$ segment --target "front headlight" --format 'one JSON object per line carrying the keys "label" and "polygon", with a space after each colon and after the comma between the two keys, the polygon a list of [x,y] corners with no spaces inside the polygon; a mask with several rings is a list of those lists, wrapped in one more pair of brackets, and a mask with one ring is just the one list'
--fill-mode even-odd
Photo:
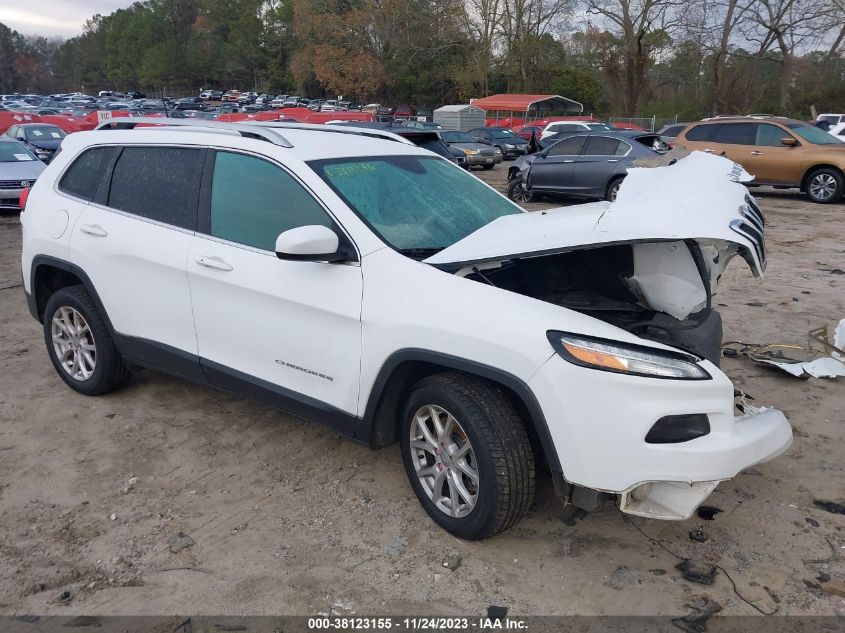
{"label": "front headlight", "polygon": [[479,153],[479,151],[478,150],[470,149],[465,149],[463,150],[466,155],[475,155]]}
{"label": "front headlight", "polygon": [[557,353],[567,361],[576,365],[609,372],[640,376],[670,379],[701,380],[712,378],[697,362],[696,357],[683,353],[656,349],[651,347],[631,344],[557,331],[548,331],[547,335],[550,342]]}
{"label": "front headlight", "polygon": [[514,149],[514,145],[510,144],[505,144],[504,147],[509,150]]}

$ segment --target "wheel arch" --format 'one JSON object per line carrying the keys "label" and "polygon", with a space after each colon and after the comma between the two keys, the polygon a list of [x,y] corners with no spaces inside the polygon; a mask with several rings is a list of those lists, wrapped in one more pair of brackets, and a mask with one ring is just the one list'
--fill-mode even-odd
{"label": "wheel arch", "polygon": [[480,363],[438,352],[420,349],[406,349],[393,353],[383,364],[377,375],[370,392],[361,425],[360,433],[356,431],[356,438],[374,448],[387,446],[398,441],[402,407],[406,396],[415,383],[426,376],[447,371],[457,371],[490,382],[502,389],[511,401],[524,421],[535,452],[555,472],[563,471],[543,412],[532,391],[524,381],[506,371]]}
{"label": "wheel arch", "polygon": [[835,164],[829,163],[818,163],[810,166],[806,169],[801,179],[799,187],[801,192],[806,192],[807,181],[812,173],[819,169],[826,168],[832,169],[838,172],[841,177],[845,178],[845,170]]}
{"label": "wheel arch", "polygon": [[618,182],[622,182],[626,177],[628,173],[618,173],[613,175],[609,178],[605,187],[605,197],[607,197],[610,191],[614,185]]}
{"label": "wheel arch", "polygon": [[31,313],[39,322],[43,322],[45,307],[51,295],[62,288],[77,285],[82,285],[92,298],[111,331],[113,331],[108,315],[89,277],[82,268],[64,260],[49,256],[39,255],[34,258],[31,266],[30,293],[28,300]]}

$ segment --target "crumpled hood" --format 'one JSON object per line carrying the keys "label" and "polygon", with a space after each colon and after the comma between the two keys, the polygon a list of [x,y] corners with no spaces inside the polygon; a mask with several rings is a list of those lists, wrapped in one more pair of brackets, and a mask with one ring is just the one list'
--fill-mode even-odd
{"label": "crumpled hood", "polygon": [[[762,217],[743,183],[752,180],[752,176],[737,164],[725,158],[701,152],[694,152],[673,165],[650,168],[630,168],[615,202],[600,202],[539,212],[529,212],[500,217],[424,261],[434,265],[476,264],[525,256],[536,256],[591,246],[624,243],[695,240],[710,243],[735,243],[756,276],[761,275],[765,265],[762,230]],[[727,262],[723,260],[717,272],[721,272]]]}

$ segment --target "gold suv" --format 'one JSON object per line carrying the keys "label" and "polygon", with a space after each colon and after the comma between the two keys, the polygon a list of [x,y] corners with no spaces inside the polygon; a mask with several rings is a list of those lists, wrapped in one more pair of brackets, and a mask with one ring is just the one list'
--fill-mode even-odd
{"label": "gold suv", "polygon": [[779,117],[719,117],[690,124],[676,137],[674,144],[683,146],[690,150],[700,150],[725,156],[744,167],[754,178],[754,183],[779,187],[799,187],[813,202],[824,203],[836,202],[842,197],[845,186],[845,142],[816,127],[800,121]]}

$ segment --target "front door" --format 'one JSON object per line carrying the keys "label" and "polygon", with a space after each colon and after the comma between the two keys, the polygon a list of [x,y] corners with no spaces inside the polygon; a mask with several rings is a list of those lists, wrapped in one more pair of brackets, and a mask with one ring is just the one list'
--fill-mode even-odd
{"label": "front door", "polygon": [[[767,123],[757,123],[757,127],[755,145],[744,149],[747,155],[738,160],[748,172],[754,176],[756,182],[775,184],[796,185],[800,183],[804,170],[804,165],[801,159],[801,144],[795,137],[783,129],[775,125]],[[791,138],[797,143],[793,146],[789,146],[782,143],[783,138]]]}
{"label": "front door", "polygon": [[214,385],[244,394],[307,417],[314,417],[350,435],[357,406],[361,345],[362,278],[359,263],[343,264],[280,260],[275,253],[275,240],[282,231],[301,226],[320,224],[340,231],[326,210],[302,184],[278,164],[244,153],[217,151],[206,167],[208,199],[202,206],[199,232],[192,240],[187,265],[201,364],[207,379]]}

